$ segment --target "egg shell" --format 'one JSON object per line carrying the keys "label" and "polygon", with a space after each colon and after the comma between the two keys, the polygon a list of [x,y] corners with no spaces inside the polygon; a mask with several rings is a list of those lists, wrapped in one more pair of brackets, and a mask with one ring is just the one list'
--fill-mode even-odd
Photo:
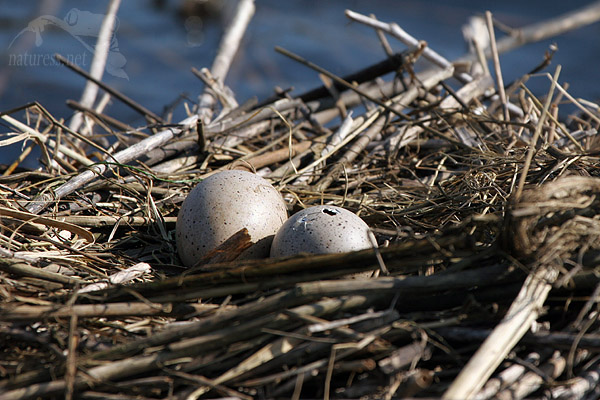
{"label": "egg shell", "polygon": [[255,244],[240,256],[244,258],[259,258],[268,256],[271,242],[274,235],[287,219],[287,210],[283,199],[280,194],[269,182],[255,174],[245,171],[231,170],[216,173],[199,183],[189,194],[183,203],[178,215],[176,227],[176,237],[179,256],[185,266],[193,266],[197,261],[241,229],[246,228]]}
{"label": "egg shell", "polygon": [[366,249],[372,247],[368,232],[370,228],[360,217],[348,210],[335,206],[322,205],[310,207],[300,211],[289,218],[279,230],[273,240],[270,253],[271,257],[293,256],[302,253],[318,254],[339,253]]}

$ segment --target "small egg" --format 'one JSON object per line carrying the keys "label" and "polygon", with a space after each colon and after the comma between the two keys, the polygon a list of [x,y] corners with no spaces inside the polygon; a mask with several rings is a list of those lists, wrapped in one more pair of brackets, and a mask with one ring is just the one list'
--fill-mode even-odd
{"label": "small egg", "polygon": [[273,240],[270,253],[271,257],[291,256],[301,253],[321,254],[346,252],[366,249],[372,247],[368,232],[370,227],[359,217],[350,211],[336,206],[322,205],[307,208],[298,212],[288,219],[279,230]]}
{"label": "small egg", "polygon": [[217,247],[241,229],[246,228],[255,244],[240,256],[246,258],[268,257],[271,241],[274,235],[287,219],[287,211],[285,203],[279,192],[267,181],[255,174],[245,171],[231,170],[216,173],[199,183],[187,196],[179,212],[176,225],[176,237],[179,256],[185,266],[193,266],[198,260]]}

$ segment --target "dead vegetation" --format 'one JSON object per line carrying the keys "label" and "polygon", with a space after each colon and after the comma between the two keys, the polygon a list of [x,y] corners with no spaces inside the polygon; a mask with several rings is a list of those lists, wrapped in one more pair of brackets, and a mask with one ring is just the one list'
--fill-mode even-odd
{"label": "dead vegetation", "polygon": [[[1,143],[27,141],[24,152],[11,164],[3,165],[0,179],[2,230],[0,234],[0,399],[43,398],[185,399],[202,398],[508,398],[596,398],[600,368],[597,300],[600,290],[596,269],[600,255],[598,105],[572,97],[560,84],[560,67],[547,74],[552,54],[519,81],[498,85],[475,59],[511,48],[511,36],[473,53],[469,63],[450,63],[394,26],[348,11],[348,17],[374,26],[387,50],[386,33],[406,41],[410,48],[349,77],[340,78],[283,49],[277,50],[320,72],[323,86],[298,96],[279,90],[272,99],[239,105],[223,81],[241,34],[252,13],[252,2],[243,0],[212,70],[194,71],[208,86],[187,119],[175,125],[112,93],[148,118],[148,126],[133,129],[90,107],[78,107],[85,122],[74,129],[34,104],[0,116],[15,131]],[[193,185],[216,170],[245,168],[266,177],[283,193],[291,213],[309,205],[332,204],[357,212],[370,226],[380,248],[353,253],[248,261],[234,259],[249,243],[243,230],[193,269],[184,269],[177,257],[174,229],[179,206]],[[598,3],[563,17],[572,27],[591,22],[590,14],[598,15]],[[524,30],[519,39],[557,34],[555,21]],[[18,167],[26,152],[41,148],[41,169],[29,170]],[[549,92],[536,96],[527,89],[527,79],[548,79]],[[414,62],[425,57],[437,66],[415,71]]]}

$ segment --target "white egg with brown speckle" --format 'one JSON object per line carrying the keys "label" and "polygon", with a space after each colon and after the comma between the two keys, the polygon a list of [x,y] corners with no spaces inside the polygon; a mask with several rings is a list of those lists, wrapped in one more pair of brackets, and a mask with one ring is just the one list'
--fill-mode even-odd
{"label": "white egg with brown speckle", "polygon": [[335,206],[321,205],[310,207],[300,211],[289,218],[276,234],[271,247],[271,257],[293,256],[302,253],[319,254],[338,253],[368,249],[373,247],[369,237],[369,227],[360,217],[348,210]]}
{"label": "white egg with brown speckle", "polygon": [[287,210],[283,199],[280,194],[269,182],[255,174],[246,171],[230,170],[216,173],[202,181],[189,193],[178,214],[176,226],[176,238],[179,255],[184,265],[191,266],[208,253],[216,248],[241,229],[246,228],[254,245],[242,254],[242,258],[259,258],[268,256],[272,238],[287,219]]}

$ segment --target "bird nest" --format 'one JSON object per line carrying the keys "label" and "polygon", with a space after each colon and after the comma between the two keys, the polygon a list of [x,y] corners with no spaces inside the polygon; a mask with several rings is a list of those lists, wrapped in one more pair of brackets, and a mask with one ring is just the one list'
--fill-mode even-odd
{"label": "bird nest", "polygon": [[[150,123],[133,129],[97,110],[78,108],[86,122],[76,131],[35,104],[0,116],[16,132],[2,143],[25,141],[23,153],[3,167],[0,179],[2,228],[0,235],[0,393],[2,398],[243,398],[381,398],[404,397],[489,398],[515,394],[559,398],[594,392],[600,367],[597,313],[599,241],[598,106],[572,98],[553,75],[539,75],[536,79],[548,79],[550,93],[538,99],[527,87],[528,75],[498,91],[490,75],[460,72],[451,64],[418,70],[413,62],[431,55],[424,44],[341,79],[283,49],[278,50],[320,72],[326,84],[298,96],[280,89],[272,99],[238,105],[228,90],[207,71],[197,71],[208,87],[185,121],[173,125],[167,116],[144,115]],[[242,230],[190,269],[184,268],[176,252],[175,223],[180,205],[197,182],[223,169],[249,169],[268,179],[282,194],[291,213],[311,205],[332,204],[356,212],[369,225],[378,247],[358,252],[255,260],[236,259],[252,239]],[[40,169],[21,168],[20,163],[31,150],[40,149]],[[565,116],[560,109],[576,105],[577,111]],[[219,99],[219,107],[205,107],[209,98]]]}

